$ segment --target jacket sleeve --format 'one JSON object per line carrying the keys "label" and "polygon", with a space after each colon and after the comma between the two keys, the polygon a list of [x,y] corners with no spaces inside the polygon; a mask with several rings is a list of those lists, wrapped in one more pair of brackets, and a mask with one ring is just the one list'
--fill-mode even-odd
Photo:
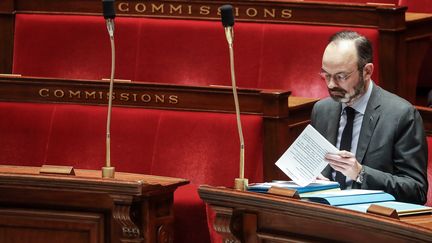
{"label": "jacket sleeve", "polygon": [[427,143],[421,117],[416,109],[412,108],[400,117],[395,134],[392,153],[393,171],[392,173],[381,171],[370,167],[366,165],[364,167],[365,172],[361,188],[366,189],[381,189],[395,196],[396,200],[401,201],[420,204],[424,204],[427,199],[428,182],[427,179]]}

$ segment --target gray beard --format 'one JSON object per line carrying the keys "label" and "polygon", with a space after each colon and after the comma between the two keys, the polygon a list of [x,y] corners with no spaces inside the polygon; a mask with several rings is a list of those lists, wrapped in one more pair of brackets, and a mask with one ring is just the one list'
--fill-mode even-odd
{"label": "gray beard", "polygon": [[360,79],[358,83],[354,88],[354,92],[351,94],[348,93],[344,90],[338,89],[339,92],[342,92],[342,96],[337,96],[331,94],[333,93],[329,92],[329,93],[332,99],[336,101],[337,102],[350,104],[357,99],[363,95],[365,91],[365,82],[364,78],[360,75],[359,76]]}

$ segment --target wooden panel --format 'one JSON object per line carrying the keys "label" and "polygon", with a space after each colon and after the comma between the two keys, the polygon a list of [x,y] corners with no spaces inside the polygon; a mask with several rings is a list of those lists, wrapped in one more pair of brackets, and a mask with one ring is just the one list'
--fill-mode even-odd
{"label": "wooden panel", "polygon": [[0,14],[6,14],[4,13],[8,14],[12,13],[15,8],[14,4],[14,0],[4,0],[0,2]]}
{"label": "wooden panel", "polygon": [[14,22],[15,16],[13,13],[15,8],[14,4],[14,0],[2,0],[0,3],[0,33],[2,33],[1,37],[0,46],[0,73],[11,73],[12,69],[13,53],[14,27]]}
{"label": "wooden panel", "polygon": [[348,242],[428,242],[432,241],[432,215],[423,215],[407,216],[400,220],[338,208],[326,205],[314,203],[268,194],[238,191],[226,188],[205,186],[200,186],[199,191],[200,197],[216,211],[216,217],[214,223],[215,229],[227,240],[231,242]]}
{"label": "wooden panel", "polygon": [[[232,88],[219,86],[215,87],[197,87],[177,85],[135,82],[129,83],[122,82],[114,84],[114,97],[113,104],[128,107],[139,107],[163,109],[207,111],[214,112],[234,112],[235,108],[232,93]],[[5,101],[57,103],[92,104],[107,105],[109,82],[90,80],[65,80],[44,78],[10,77],[0,76],[0,100]],[[288,101],[289,91],[271,90],[264,91],[256,89],[238,89],[239,99],[242,112],[246,114],[264,114],[269,117],[286,117],[288,114]],[[279,109],[274,111],[275,107]]]}
{"label": "wooden panel", "polygon": [[5,209],[0,207],[0,242],[21,243],[27,242],[38,243],[46,243],[48,238],[52,242],[75,243],[73,242],[92,243],[104,243],[104,218],[103,214],[88,213],[82,212],[64,212],[49,210],[34,210],[11,208]]}
{"label": "wooden panel", "polygon": [[1,13],[2,9],[2,6],[0,6],[0,33],[2,33],[1,37],[0,48],[0,73],[12,73],[13,54],[14,28],[15,16],[10,13]]}
{"label": "wooden panel", "polygon": [[158,242],[173,241],[173,233],[174,213],[172,209],[174,189],[189,182],[187,180],[174,178],[126,173],[117,172],[114,179],[101,179],[101,171],[87,170],[75,170],[75,176],[39,174],[39,167],[7,166],[0,166],[0,221],[0,242],[19,242],[16,234],[23,232],[23,237],[31,238],[35,240],[26,242],[133,242]]}

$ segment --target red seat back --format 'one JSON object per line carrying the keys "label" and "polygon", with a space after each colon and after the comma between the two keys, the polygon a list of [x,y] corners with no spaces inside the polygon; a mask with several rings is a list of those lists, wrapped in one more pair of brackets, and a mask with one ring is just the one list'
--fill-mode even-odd
{"label": "red seat back", "polygon": [[408,7],[407,12],[411,12],[428,13],[432,13],[432,2],[429,0],[399,0],[399,6],[406,6]]}
{"label": "red seat back", "polygon": [[[211,85],[231,85],[228,50],[223,29],[220,23],[215,21],[178,20],[118,17],[116,21],[116,78],[138,81],[206,86]],[[341,27],[285,24],[253,23],[236,23],[234,47],[237,83],[239,87],[254,88],[284,89],[292,91],[294,96],[311,97],[324,97],[328,95],[326,86],[320,79],[318,75],[321,65],[321,57],[329,37],[334,33],[342,29]],[[99,79],[110,77],[110,45],[103,18],[96,16],[41,15],[17,14],[15,30],[13,68],[14,73],[30,76],[41,76],[62,78]],[[378,64],[378,33],[377,29],[351,28],[371,38],[375,49],[375,66]],[[374,80],[378,82],[378,65],[374,75]]]}
{"label": "red seat back", "polygon": [[428,148],[428,170],[427,175],[429,184],[427,196],[427,201],[426,205],[428,206],[432,206],[432,135],[428,135],[430,136],[427,136]]}
{"label": "red seat back", "polygon": [[[235,178],[239,176],[239,142],[234,114],[199,112],[173,111],[115,107],[112,114],[111,133],[111,159],[116,171],[129,172],[186,178],[190,180],[191,184],[180,188],[175,192],[174,205],[176,212],[175,231],[178,242],[209,242],[209,233],[207,227],[205,206],[198,196],[197,187],[201,184],[233,187]],[[39,166],[45,164],[74,166],[76,168],[99,170],[105,164],[105,131],[107,107],[102,106],[0,102],[0,128],[0,164]],[[263,158],[262,117],[253,115],[242,115],[242,122],[245,140],[245,176],[252,182],[263,182]]]}

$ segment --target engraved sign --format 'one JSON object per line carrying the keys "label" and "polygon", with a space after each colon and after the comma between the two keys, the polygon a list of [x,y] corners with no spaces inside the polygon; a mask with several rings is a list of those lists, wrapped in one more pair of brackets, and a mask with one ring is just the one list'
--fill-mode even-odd
{"label": "engraved sign", "polygon": [[[220,19],[220,4],[217,3],[213,4],[211,2],[203,3],[191,3],[179,2],[180,3],[171,2],[173,3],[153,1],[122,1],[117,3],[117,10],[119,14],[143,15],[146,16],[171,17],[197,18]],[[240,5],[233,8],[236,19],[245,20],[265,20],[286,21],[294,16],[292,9],[281,7],[276,7],[244,5]]]}
{"label": "engraved sign", "polygon": [[[39,88],[38,93],[39,97],[44,98],[54,98],[60,100],[79,100],[83,101],[88,100],[108,100],[108,93],[103,91],[90,90],[68,89],[69,88],[64,89],[56,88],[57,89],[45,88]],[[113,92],[113,100],[118,100],[123,102],[134,103],[150,103],[169,104],[174,105],[179,103],[179,96],[172,94],[157,93],[151,92]]]}

